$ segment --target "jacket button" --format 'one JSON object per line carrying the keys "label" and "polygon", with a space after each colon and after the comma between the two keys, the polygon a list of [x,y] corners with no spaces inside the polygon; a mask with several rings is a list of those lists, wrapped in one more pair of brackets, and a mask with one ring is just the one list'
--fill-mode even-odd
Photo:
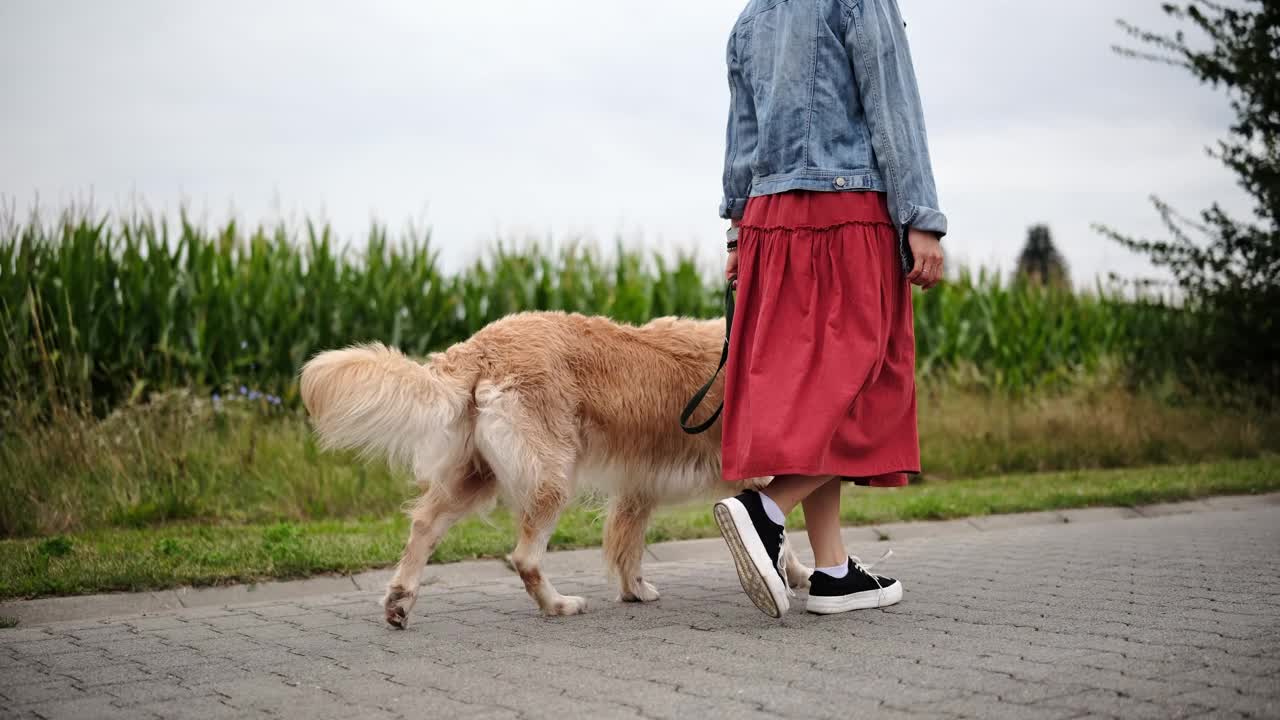
{"label": "jacket button", "polygon": [[834,181],[835,186],[842,188],[846,186],[847,182],[845,177],[837,177]]}

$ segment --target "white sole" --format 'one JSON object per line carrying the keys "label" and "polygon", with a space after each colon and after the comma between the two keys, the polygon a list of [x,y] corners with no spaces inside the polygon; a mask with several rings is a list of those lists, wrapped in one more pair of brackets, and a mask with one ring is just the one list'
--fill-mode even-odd
{"label": "white sole", "polygon": [[721,533],[730,549],[743,589],[758,608],[770,617],[779,618],[789,610],[787,591],[763,544],[758,536],[745,506],[734,497],[719,501],[714,507],[713,514]]}
{"label": "white sole", "polygon": [[903,587],[901,581],[896,581],[892,584],[882,589],[866,591],[843,596],[809,596],[806,606],[806,610],[811,613],[822,614],[834,614],[863,609],[872,609],[890,606],[900,602],[903,596]]}

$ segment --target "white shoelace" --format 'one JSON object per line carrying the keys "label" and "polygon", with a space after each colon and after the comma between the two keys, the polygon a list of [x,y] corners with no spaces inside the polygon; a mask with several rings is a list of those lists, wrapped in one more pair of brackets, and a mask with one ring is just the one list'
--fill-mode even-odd
{"label": "white shoelace", "polygon": [[781,534],[781,541],[777,564],[777,569],[784,583],[788,597],[795,597],[796,595],[790,583],[786,565],[789,550],[787,538],[784,530]]}
{"label": "white shoelace", "polygon": [[871,577],[878,587],[878,593],[877,602],[879,603],[883,598],[884,588],[881,584],[879,576],[870,571],[888,559],[893,555],[892,549],[888,549],[879,559],[869,564],[865,564],[856,556],[850,556],[856,567],[865,574]]}

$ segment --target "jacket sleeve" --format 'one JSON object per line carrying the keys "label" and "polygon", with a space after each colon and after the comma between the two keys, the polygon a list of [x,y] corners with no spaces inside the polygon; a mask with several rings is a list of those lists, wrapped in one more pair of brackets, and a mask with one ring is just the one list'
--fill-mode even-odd
{"label": "jacket sleeve", "polygon": [[752,165],[758,139],[758,128],[753,97],[737,52],[735,31],[730,38],[727,51],[728,73],[730,92],[730,108],[726,137],[726,151],[723,178],[723,198],[719,212],[720,217],[727,219],[742,219],[753,178]]}
{"label": "jacket sleeve", "polygon": [[887,186],[888,204],[900,229],[911,228],[946,235],[947,219],[940,210],[930,157],[921,101],[903,20],[896,0],[860,0],[851,11],[845,39],[860,97],[866,115],[879,168]]}

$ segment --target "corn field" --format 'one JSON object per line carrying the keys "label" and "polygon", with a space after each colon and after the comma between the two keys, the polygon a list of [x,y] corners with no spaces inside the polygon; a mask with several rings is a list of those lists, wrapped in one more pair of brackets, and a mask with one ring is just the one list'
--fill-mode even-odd
{"label": "corn field", "polygon": [[[293,400],[297,368],[316,351],[375,338],[420,355],[466,338],[491,321],[516,311],[542,309],[599,314],[635,324],[662,315],[709,317],[722,314],[720,286],[709,263],[687,254],[670,257],[619,248],[612,254],[586,244],[550,251],[529,244],[513,248],[497,243],[461,273],[443,273],[428,235],[392,236],[377,226],[358,242],[341,243],[327,227],[311,225],[247,230],[232,224],[210,231],[182,219],[174,225],[155,218],[112,218],[67,211],[55,222],[0,217],[0,397],[34,408],[76,407],[100,413],[155,391],[178,387],[218,393],[245,387]],[[1103,291],[1084,294],[1006,282],[996,275],[962,273],[945,286],[915,296],[920,373],[960,373],[976,384],[1014,391],[1065,381],[1077,374],[1142,352],[1147,363],[1162,334],[1175,331],[1179,313],[1159,303],[1130,301]]]}

